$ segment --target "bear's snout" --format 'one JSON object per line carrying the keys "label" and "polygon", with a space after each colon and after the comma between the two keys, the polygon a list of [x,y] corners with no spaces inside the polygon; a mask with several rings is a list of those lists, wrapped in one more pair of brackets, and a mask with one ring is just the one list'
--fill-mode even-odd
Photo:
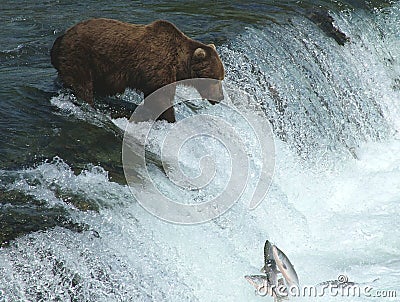
{"label": "bear's snout", "polygon": [[207,85],[200,85],[200,87],[197,87],[197,89],[202,97],[202,98],[206,99],[213,105],[217,104],[223,100],[224,98],[222,83],[216,80],[212,82],[214,83],[207,83]]}
{"label": "bear's snout", "polygon": [[211,91],[212,97],[207,99],[213,105],[217,104],[223,100],[224,98],[223,90],[221,82],[216,83],[218,84],[211,85],[210,89]]}

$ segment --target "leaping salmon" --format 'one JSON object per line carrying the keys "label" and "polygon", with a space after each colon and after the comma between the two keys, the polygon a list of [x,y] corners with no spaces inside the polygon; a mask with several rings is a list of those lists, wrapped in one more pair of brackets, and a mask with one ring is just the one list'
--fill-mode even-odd
{"label": "leaping salmon", "polygon": [[[288,296],[288,287],[295,286],[299,287],[299,282],[297,274],[293,266],[287,256],[276,246],[272,244],[266,239],[264,246],[264,265],[260,271],[266,275],[246,275],[245,278],[248,282],[256,288],[257,294],[264,296],[268,295],[274,297],[274,301],[280,301]],[[279,273],[284,277],[279,278]]]}

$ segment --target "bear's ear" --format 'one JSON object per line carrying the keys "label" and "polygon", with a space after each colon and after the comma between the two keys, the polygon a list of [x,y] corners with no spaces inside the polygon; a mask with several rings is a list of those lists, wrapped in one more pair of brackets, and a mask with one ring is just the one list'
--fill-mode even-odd
{"label": "bear's ear", "polygon": [[197,48],[194,52],[194,58],[199,59],[204,59],[206,57],[206,53],[204,49],[202,48]]}
{"label": "bear's ear", "polygon": [[207,45],[211,47],[214,49],[215,51],[216,49],[216,48],[214,44],[212,43]]}

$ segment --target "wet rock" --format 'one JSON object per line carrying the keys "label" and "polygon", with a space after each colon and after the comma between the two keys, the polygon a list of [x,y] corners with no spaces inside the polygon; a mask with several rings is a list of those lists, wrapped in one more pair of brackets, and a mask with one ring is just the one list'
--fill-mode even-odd
{"label": "wet rock", "polygon": [[73,231],[80,232],[84,231],[88,229],[86,225],[73,222],[67,210],[61,206],[49,208],[38,201],[17,191],[6,191],[0,190],[0,247],[8,245],[12,240],[16,238],[32,232],[41,231],[58,226],[64,227]]}
{"label": "wet rock", "polygon": [[307,14],[307,17],[313,22],[329,37],[333,38],[338,44],[343,46],[350,41],[350,38],[335,25],[333,17],[330,15],[328,11],[324,10],[313,10]]}

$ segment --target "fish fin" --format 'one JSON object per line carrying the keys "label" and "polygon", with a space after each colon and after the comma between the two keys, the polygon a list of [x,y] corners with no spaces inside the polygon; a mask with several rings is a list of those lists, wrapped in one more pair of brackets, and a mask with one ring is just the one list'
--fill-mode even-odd
{"label": "fish fin", "polygon": [[268,259],[270,258],[269,256],[270,244],[268,240],[267,239],[264,245],[264,269],[266,268]]}

